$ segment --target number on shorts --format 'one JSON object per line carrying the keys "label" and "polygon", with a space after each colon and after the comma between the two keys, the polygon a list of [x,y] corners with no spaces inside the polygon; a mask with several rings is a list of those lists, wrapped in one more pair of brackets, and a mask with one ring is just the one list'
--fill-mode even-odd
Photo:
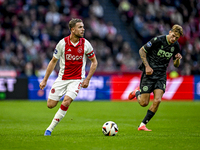
{"label": "number on shorts", "polygon": [[78,89],[81,89],[82,82],[80,82],[78,86]]}

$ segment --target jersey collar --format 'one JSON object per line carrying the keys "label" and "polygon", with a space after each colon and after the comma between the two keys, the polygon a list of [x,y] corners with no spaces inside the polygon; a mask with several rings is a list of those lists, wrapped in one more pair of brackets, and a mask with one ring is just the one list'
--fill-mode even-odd
{"label": "jersey collar", "polygon": [[170,45],[172,44],[170,43],[169,42],[167,38],[167,34],[166,36],[166,40],[169,46]]}
{"label": "jersey collar", "polygon": [[68,43],[70,46],[77,47],[83,44],[81,43],[83,42],[81,37],[79,40],[79,43],[75,46],[71,43],[70,38],[70,36],[68,36]]}

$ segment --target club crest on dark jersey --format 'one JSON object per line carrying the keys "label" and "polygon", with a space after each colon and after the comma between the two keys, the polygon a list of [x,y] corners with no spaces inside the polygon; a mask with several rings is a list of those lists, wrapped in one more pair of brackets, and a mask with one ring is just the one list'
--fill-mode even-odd
{"label": "club crest on dark jersey", "polygon": [[150,41],[147,43],[147,47],[151,47],[152,43]]}

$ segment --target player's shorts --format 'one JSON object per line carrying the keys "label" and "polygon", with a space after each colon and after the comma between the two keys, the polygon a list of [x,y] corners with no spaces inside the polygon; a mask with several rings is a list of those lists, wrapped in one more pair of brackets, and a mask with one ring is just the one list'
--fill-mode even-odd
{"label": "player's shorts", "polygon": [[58,78],[57,78],[53,84],[51,89],[49,93],[49,97],[47,98],[57,101],[59,101],[63,95],[66,95],[70,97],[74,100],[77,96],[79,92],[82,87],[81,84],[82,86],[83,79],[79,80],[62,80]]}
{"label": "player's shorts", "polygon": [[140,83],[140,91],[141,95],[143,93],[150,93],[154,91],[156,89],[160,89],[164,91],[162,92],[165,92],[166,86],[166,76],[162,76],[154,78],[151,77],[153,76],[149,76],[147,75],[143,72]]}

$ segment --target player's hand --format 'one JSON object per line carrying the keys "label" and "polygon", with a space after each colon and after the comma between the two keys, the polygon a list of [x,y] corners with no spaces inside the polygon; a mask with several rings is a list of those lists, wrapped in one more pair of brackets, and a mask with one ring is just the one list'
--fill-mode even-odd
{"label": "player's hand", "polygon": [[179,53],[178,52],[175,56],[176,60],[182,59],[182,55]]}
{"label": "player's hand", "polygon": [[39,86],[42,91],[45,87],[47,82],[43,80],[42,81]]}
{"label": "player's hand", "polygon": [[152,75],[153,73],[153,69],[149,66],[147,66],[145,72],[146,70],[146,75]]}
{"label": "player's hand", "polygon": [[85,88],[87,88],[89,84],[89,80],[87,79],[85,79],[82,83],[82,87]]}

